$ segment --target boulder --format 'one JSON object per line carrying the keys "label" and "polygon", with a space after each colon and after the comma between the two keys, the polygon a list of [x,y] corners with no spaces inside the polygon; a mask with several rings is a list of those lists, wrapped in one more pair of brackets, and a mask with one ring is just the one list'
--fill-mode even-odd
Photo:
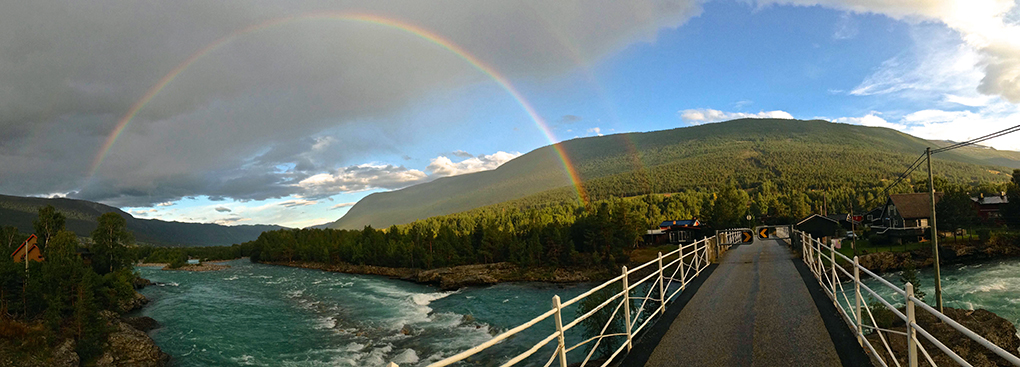
{"label": "boulder", "polygon": [[75,340],[70,338],[65,340],[62,344],[53,350],[52,360],[51,362],[54,367],[77,367],[80,363],[79,357],[75,351],[76,345]]}
{"label": "boulder", "polygon": [[[917,310],[917,323],[963,358],[974,366],[1011,366],[1011,364],[995,354],[926,311]],[[1017,355],[1020,342],[1015,326],[1009,321],[987,310],[979,309],[973,311],[946,307],[944,314],[962,325],[1012,354]],[[918,336],[923,346],[932,356],[937,365],[954,366],[958,364],[919,334]],[[888,338],[890,345],[902,365],[906,365],[906,338],[898,337]],[[873,333],[867,336],[872,345],[879,349],[884,349],[878,335]],[[904,332],[905,328],[902,322],[898,322],[891,329]],[[925,358],[919,351],[920,358]],[[883,351],[882,356],[888,356]]]}
{"label": "boulder", "polygon": [[139,317],[126,317],[121,320],[136,329],[143,332],[147,332],[161,327],[161,325],[155,320],[150,317],[144,316]]}
{"label": "boulder", "polygon": [[102,316],[107,319],[109,324],[114,330],[108,337],[103,349],[104,353],[95,364],[99,367],[161,367],[166,365],[169,360],[169,356],[161,351],[159,347],[155,345],[154,341],[143,332],[122,321],[109,311],[101,311]]}
{"label": "boulder", "polygon": [[118,306],[118,311],[122,313],[127,313],[141,308],[150,301],[144,296],[137,292],[134,292],[134,295],[130,298],[122,301]]}
{"label": "boulder", "polygon": [[137,290],[139,290],[145,288],[145,287],[154,284],[149,280],[144,278],[138,277],[132,281],[132,283],[133,287]]}

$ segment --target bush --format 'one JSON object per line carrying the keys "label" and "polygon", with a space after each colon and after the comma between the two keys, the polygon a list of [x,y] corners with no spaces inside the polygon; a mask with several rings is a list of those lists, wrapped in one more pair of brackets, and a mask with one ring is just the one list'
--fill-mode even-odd
{"label": "bush", "polygon": [[[873,317],[877,327],[887,329],[892,327],[898,318],[892,311],[879,301],[874,301],[869,303],[869,306]],[[865,320],[869,320],[866,314],[862,314],[862,318]]]}
{"label": "bush", "polygon": [[981,242],[987,242],[990,240],[991,236],[991,232],[990,230],[986,228],[982,228],[977,230],[978,237]]}
{"label": "bush", "polygon": [[[599,335],[606,324],[610,322],[610,317],[618,304],[619,300],[604,307],[588,318],[581,322],[584,332],[584,338],[585,340]],[[615,294],[615,290],[620,288],[610,285],[610,286],[592,294],[579,302],[576,314],[579,317],[593,310],[610,298]],[[611,355],[614,349],[619,347],[621,341],[619,337],[604,338],[599,345],[598,350],[593,354],[593,358]],[[608,328],[607,327],[604,334],[612,334],[624,332],[622,309],[612,321]],[[585,350],[589,352],[596,342],[592,341],[591,343],[587,344]]]}

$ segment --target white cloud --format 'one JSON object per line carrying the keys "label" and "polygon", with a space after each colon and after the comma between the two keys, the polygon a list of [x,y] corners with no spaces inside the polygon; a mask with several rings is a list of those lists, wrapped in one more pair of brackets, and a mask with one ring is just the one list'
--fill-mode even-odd
{"label": "white cloud", "polygon": [[296,185],[304,190],[302,196],[329,195],[344,192],[357,192],[376,188],[393,189],[405,187],[423,181],[427,178],[427,174],[419,170],[411,169],[401,166],[373,164],[365,164],[350,166],[340,169],[333,173],[322,173],[303,179]]}
{"label": "white cloud", "polygon": [[678,112],[679,116],[681,120],[692,125],[697,125],[705,123],[716,122],[744,118],[764,118],[787,119],[793,119],[793,116],[787,112],[779,110],[771,111],[762,111],[758,113],[728,112],[711,109],[687,109]]}
{"label": "white cloud", "polygon": [[156,204],[156,206],[163,207],[170,206],[174,205],[174,202],[168,201],[166,202],[164,202]]}
{"label": "white cloud", "polygon": [[507,162],[521,155],[519,152],[509,153],[503,151],[499,151],[493,154],[470,158],[464,160],[459,162],[454,162],[444,156],[440,156],[430,161],[427,170],[431,172],[433,177],[441,177],[452,176],[494,169]]}
{"label": "white cloud", "polygon": [[351,207],[358,203],[356,202],[347,202],[343,203],[340,203],[335,205],[330,208],[330,210],[341,209],[339,208]]}
{"label": "white cloud", "polygon": [[[976,88],[982,93],[990,95],[998,95],[1014,103],[1020,102],[1020,26],[1016,22],[1014,13],[1018,3],[1013,0],[957,0],[943,1],[927,0],[905,1],[843,0],[759,0],[758,4],[784,4],[810,6],[818,5],[861,13],[876,13],[915,23],[931,20],[940,22],[958,33],[965,44],[975,50],[978,59],[972,70],[981,74],[980,81]],[[889,74],[888,78],[897,79],[896,75]],[[942,62],[945,60],[931,60],[931,62]]]}
{"label": "white cloud", "polygon": [[312,205],[319,203],[317,202],[319,201],[300,199],[296,199],[294,200],[289,200],[278,203],[278,205],[289,208],[296,207]]}
{"label": "white cloud", "polygon": [[881,113],[873,111],[862,117],[844,117],[832,120],[835,122],[875,127],[882,127],[899,130],[903,130],[907,127],[901,124],[891,123],[877,115]]}
{"label": "white cloud", "polygon": [[594,128],[590,128],[586,131],[590,134],[593,134],[597,136],[603,136],[599,127],[592,127]]}

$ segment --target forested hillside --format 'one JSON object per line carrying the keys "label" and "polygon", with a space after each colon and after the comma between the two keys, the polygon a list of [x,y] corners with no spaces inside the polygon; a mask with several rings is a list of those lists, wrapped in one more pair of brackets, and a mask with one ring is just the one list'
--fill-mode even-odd
{"label": "forested hillside", "polygon": [[[836,206],[871,205],[880,200],[880,189],[916,159],[927,146],[938,147],[952,144],[944,141],[927,141],[890,129],[833,123],[817,120],[743,119],[663,131],[574,139],[560,143],[582,178],[584,188],[591,200],[700,189],[714,189],[731,180],[742,189],[753,190],[767,182],[778,193],[801,193],[811,206],[815,200],[833,202]],[[382,227],[499,204],[522,208],[577,201],[577,196],[559,158],[552,146],[545,146],[515,159],[494,170],[446,178],[396,191],[372,194],[363,199],[330,227],[354,229],[370,225]],[[939,176],[951,183],[975,186],[984,183],[1006,183],[1011,168],[1020,168],[1020,153],[977,147],[968,147],[936,155],[932,162]]]}
{"label": "forested hillside", "polygon": [[204,246],[229,245],[256,239],[262,231],[276,230],[284,227],[269,225],[251,225],[229,226],[206,223],[187,223],[135,218],[129,214],[116,208],[93,202],[62,198],[37,198],[0,195],[0,226],[12,226],[18,228],[19,233],[34,233],[33,222],[37,217],[39,209],[48,205],[54,206],[66,219],[66,228],[81,237],[89,236],[96,227],[98,217],[107,212],[116,212],[126,219],[127,229],[134,233],[136,241],[156,245],[185,246]]}

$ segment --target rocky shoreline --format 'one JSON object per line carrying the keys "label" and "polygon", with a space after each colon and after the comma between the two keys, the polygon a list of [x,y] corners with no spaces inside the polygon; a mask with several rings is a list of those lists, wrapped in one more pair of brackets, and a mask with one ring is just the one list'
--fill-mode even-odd
{"label": "rocky shoreline", "polygon": [[[989,243],[969,242],[958,242],[956,243],[940,244],[939,249],[940,261],[941,265],[979,262],[1001,258],[1020,257],[1020,246],[1010,243],[993,242]],[[879,273],[898,271],[904,269],[908,261],[913,263],[916,268],[931,267],[934,262],[931,248],[922,250],[916,250],[908,252],[883,252],[859,255],[859,264],[874,272]]]}
{"label": "rocky shoreline", "polygon": [[483,286],[506,282],[535,282],[574,283],[596,281],[610,278],[612,276],[605,271],[588,268],[567,268],[545,267],[522,268],[510,263],[499,263],[467,265],[426,270],[406,268],[394,268],[365,265],[339,264],[328,264],[305,262],[267,262],[265,264],[295,267],[351,274],[379,275],[424,284],[435,285],[444,290],[453,290],[470,286]]}
{"label": "rocky shoreline", "polygon": [[[975,366],[1011,366],[1009,362],[1000,357],[929,313],[920,310],[917,314],[917,324],[941,341],[956,353]],[[1019,355],[1020,341],[1012,322],[984,309],[967,310],[945,307],[944,313],[967,328],[1014,355]],[[937,365],[958,365],[949,356],[941,352],[925,338],[918,335],[922,345],[931,355]],[[887,337],[887,341],[902,365],[906,365],[906,337]],[[866,337],[876,348],[881,350],[882,341],[877,334],[873,333]],[[890,329],[905,333],[905,323],[896,317]],[[888,357],[887,351],[882,350],[882,355]]]}
{"label": "rocky shoreline", "polygon": [[206,264],[202,264],[196,265],[192,264],[188,264],[177,268],[172,268],[168,265],[163,267],[161,270],[168,271],[189,271],[198,272],[213,271],[224,270],[232,267],[228,265]]}
{"label": "rocky shoreline", "polygon": [[[147,317],[130,317],[122,315],[139,309],[148,303],[148,299],[135,291],[135,297],[118,305],[116,312],[106,310],[99,312],[99,317],[104,320],[111,331],[102,347],[103,354],[93,363],[96,367],[162,367],[167,365],[171,357],[162,351],[146,333],[161,326],[154,319]],[[9,360],[0,354],[0,366],[18,366],[33,367],[37,366],[70,367],[78,367],[83,363],[75,351],[76,341],[69,337],[58,343],[56,347],[48,348],[40,354],[20,360]],[[134,282],[135,288],[139,289],[152,282],[139,278]],[[35,326],[26,325],[27,329]]]}

